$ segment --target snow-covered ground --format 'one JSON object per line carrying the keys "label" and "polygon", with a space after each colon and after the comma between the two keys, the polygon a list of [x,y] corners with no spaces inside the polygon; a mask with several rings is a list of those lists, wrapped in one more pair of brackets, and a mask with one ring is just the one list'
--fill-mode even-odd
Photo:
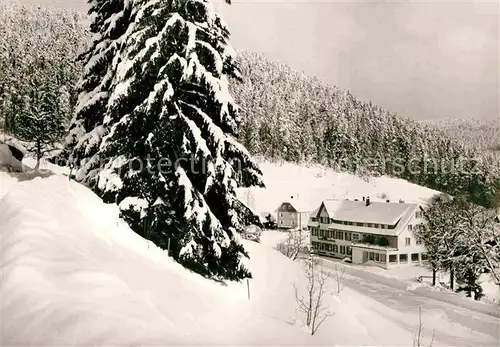
{"label": "snow-covered ground", "polygon": [[[275,209],[284,201],[298,201],[297,205],[307,212],[302,214],[302,225],[307,225],[310,213],[319,206],[323,199],[360,199],[369,195],[372,201],[388,199],[394,201],[400,200],[425,203],[434,195],[440,192],[431,189],[410,183],[404,180],[383,176],[366,180],[351,174],[340,173],[320,165],[301,166],[290,163],[273,163],[266,161],[260,161],[259,165],[263,172],[266,188],[239,189],[238,194],[239,198],[258,213],[265,212],[275,214]],[[393,277],[408,281],[412,287],[429,286],[430,280],[426,277],[421,284],[414,280],[420,275],[429,277],[432,271],[423,267],[406,267],[387,270],[374,266],[364,266],[363,271],[371,271],[387,277]],[[500,303],[500,291],[488,275],[482,275],[481,280],[485,296],[482,301]],[[264,232],[262,242],[269,242],[275,245],[282,237],[286,237],[284,233]],[[448,275],[440,274],[443,282],[448,282]]]}
{"label": "snow-covered ground", "polygon": [[[293,262],[268,246],[272,242],[268,240],[260,244],[242,240],[251,258],[246,262],[255,278],[241,283],[217,284],[187,271],[167,257],[165,253],[133,232],[118,218],[116,206],[104,204],[88,189],[57,174],[40,177],[0,173],[0,216],[2,257],[1,268],[1,339],[2,345],[333,345],[353,346],[370,345],[411,345],[418,322],[417,306],[412,303],[402,311],[387,304],[374,293],[362,293],[348,284],[338,297],[331,293],[324,299],[335,314],[312,337],[301,327],[301,318],[297,310],[292,283],[304,287],[304,274],[298,262]],[[491,335],[449,319],[445,311],[441,309],[423,313],[424,341],[431,342],[431,328],[439,327],[433,345],[495,345]],[[61,172],[60,168],[50,166],[51,172]],[[333,292],[334,280],[327,284]]]}
{"label": "snow-covered ground", "polygon": [[285,162],[274,163],[260,160],[259,165],[262,171],[266,188],[238,189],[238,197],[256,212],[266,212],[273,213],[282,202],[296,202],[303,212],[302,217],[302,226],[307,224],[310,212],[314,211],[324,199],[360,199],[369,196],[372,201],[385,200],[397,201],[401,199],[407,202],[417,202],[426,203],[437,191],[407,182],[407,181],[384,176],[375,178],[364,179],[352,174],[337,172],[331,169],[319,165],[301,166]]}
{"label": "snow-covered ground", "polygon": [[[195,345],[215,344],[234,345],[297,345],[328,344],[359,345],[386,344],[393,340],[376,333],[379,329],[375,326],[366,325],[366,321],[380,322],[375,313],[363,307],[356,295],[341,303],[330,296],[329,301],[336,313],[329,324],[350,323],[345,328],[332,331],[325,325],[325,332],[311,337],[301,329],[294,303],[293,282],[301,283],[304,274],[299,266],[272,249],[255,243],[243,241],[252,258],[247,263],[255,277],[249,281],[250,295],[249,301],[247,283],[230,283],[224,286],[202,278],[185,270],[167,257],[165,253],[133,232],[117,218],[117,206],[104,204],[86,188],[59,175],[52,175],[48,177],[18,180],[17,176],[1,173],[2,212],[0,217],[2,257],[2,345],[183,345],[187,343]],[[395,331],[399,342],[411,340],[411,333],[401,329]]]}

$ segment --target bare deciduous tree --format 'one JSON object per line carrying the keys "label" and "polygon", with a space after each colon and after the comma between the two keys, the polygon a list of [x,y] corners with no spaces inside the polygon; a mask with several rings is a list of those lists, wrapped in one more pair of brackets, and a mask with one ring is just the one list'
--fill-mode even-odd
{"label": "bare deciduous tree", "polygon": [[[324,301],[325,297],[325,294],[328,294],[327,287],[327,280],[331,278],[332,274],[324,270],[318,258],[311,254],[304,261],[305,274],[307,282],[305,295],[301,295],[295,283],[293,284],[295,292],[296,302],[300,311],[305,315],[305,322],[309,329],[310,334],[313,335],[327,318],[334,315],[329,305]],[[342,277],[336,276],[338,284],[341,280]],[[342,288],[339,284],[337,288]]]}
{"label": "bare deciduous tree", "polygon": [[307,235],[303,234],[300,230],[298,231],[289,231],[288,235],[286,240],[277,244],[276,249],[283,254],[289,258],[293,261],[296,260],[301,251],[307,250]]}
{"label": "bare deciduous tree", "polygon": [[334,267],[333,279],[335,280],[336,286],[336,294],[339,295],[342,291],[345,285],[344,277],[345,273],[345,267],[340,266],[336,263]]}
{"label": "bare deciduous tree", "polygon": [[[421,306],[419,306],[419,324],[413,340],[413,347],[423,347],[423,343],[422,339],[423,329],[422,319]],[[434,328],[431,341],[428,347],[432,347],[434,340],[435,333],[435,329]]]}

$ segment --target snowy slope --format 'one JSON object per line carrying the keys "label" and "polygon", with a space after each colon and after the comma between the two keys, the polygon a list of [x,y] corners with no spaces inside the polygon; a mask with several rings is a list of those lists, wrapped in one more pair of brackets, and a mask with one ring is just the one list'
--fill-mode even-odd
{"label": "snowy slope", "polygon": [[[133,232],[117,218],[117,206],[103,204],[96,196],[85,188],[58,175],[18,182],[16,178],[2,173],[1,204],[2,290],[2,345],[171,345],[200,344],[252,345],[273,344],[304,345],[328,343],[359,344],[373,344],[373,337],[362,332],[367,330],[349,311],[354,307],[344,307],[336,300],[331,299],[340,321],[350,321],[350,329],[342,330],[322,338],[311,338],[297,324],[292,283],[302,279],[302,269],[276,251],[261,245],[243,241],[251,256],[248,264],[255,278],[249,281],[251,298],[247,300],[247,283],[230,283],[225,286],[206,280],[185,270],[173,262],[160,250]],[[402,331],[403,340],[409,339],[408,332]],[[359,306],[359,311],[374,315]]]}
{"label": "snowy slope", "polygon": [[[335,314],[312,337],[303,329],[296,307],[292,282],[302,287],[304,283],[303,272],[298,263],[291,261],[270,247],[242,240],[251,257],[246,262],[254,277],[249,281],[250,301],[246,282],[223,285],[202,278],[187,271],[169,259],[163,251],[131,231],[117,216],[117,206],[104,204],[89,190],[63,176],[52,175],[45,178],[21,177],[0,173],[0,240],[2,252],[1,273],[1,345],[276,345],[411,345],[417,318],[413,312],[400,313],[346,286],[339,299],[331,293],[336,285],[333,280],[328,284],[330,293],[325,300]],[[452,326],[444,319],[436,316],[431,323],[449,329],[459,336],[469,332]],[[447,345],[437,338],[433,345]],[[51,171],[61,171],[56,166]]]}
{"label": "snowy slope", "polygon": [[[304,212],[311,212],[318,207],[323,199],[360,199],[364,196],[369,196],[372,201],[385,200],[397,201],[401,199],[407,202],[427,202],[437,191],[413,184],[401,179],[397,179],[384,176],[376,178],[363,179],[352,174],[342,173],[317,165],[301,166],[285,162],[274,163],[260,160],[259,165],[262,171],[266,188],[239,189],[238,197],[257,212],[272,212],[284,201],[298,201]],[[307,218],[301,222],[307,223]]]}
{"label": "snowy slope", "polygon": [[[134,233],[117,219],[115,206],[104,204],[92,193],[75,183],[71,183],[61,176],[50,176],[2,187],[3,194],[9,188],[2,201],[2,294],[3,344],[48,345],[79,345],[184,344],[188,341],[193,344],[216,343],[240,343],[259,344],[268,342],[265,338],[277,329],[290,342],[306,338],[302,332],[286,324],[247,309],[246,287],[236,284],[231,286],[231,296],[224,295],[229,289],[189,273],[166,257],[164,253]],[[253,269],[257,278],[260,269]]]}

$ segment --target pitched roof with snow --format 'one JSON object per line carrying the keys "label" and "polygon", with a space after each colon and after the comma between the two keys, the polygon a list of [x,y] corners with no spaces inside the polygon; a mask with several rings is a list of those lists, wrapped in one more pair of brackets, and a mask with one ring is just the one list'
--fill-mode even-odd
{"label": "pitched roof with snow", "polygon": [[288,201],[284,202],[283,202],[277,207],[275,211],[280,211],[284,204],[288,204],[292,206],[295,210],[294,212],[306,213],[312,210],[304,201],[297,199],[293,199],[293,198]]}
{"label": "pitched roof with snow", "polygon": [[413,210],[420,205],[413,203],[398,203],[376,202],[371,202],[367,207],[365,202],[361,201],[337,200],[335,201],[325,201],[325,206],[330,217],[337,220],[366,223],[394,225],[409,209]]}

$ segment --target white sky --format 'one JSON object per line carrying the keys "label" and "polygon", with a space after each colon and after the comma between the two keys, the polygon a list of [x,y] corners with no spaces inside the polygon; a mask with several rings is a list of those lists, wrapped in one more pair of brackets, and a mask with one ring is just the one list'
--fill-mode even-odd
{"label": "white sky", "polygon": [[[214,4],[227,23],[232,35],[232,43],[234,47],[263,53],[271,59],[280,61],[342,88],[402,115],[417,119],[454,118],[499,118],[500,47],[499,0],[477,1],[368,1],[306,0],[302,1],[236,0],[230,6],[219,0]],[[86,10],[87,6],[85,0],[19,0],[25,3],[42,3],[60,7],[69,7]]]}

